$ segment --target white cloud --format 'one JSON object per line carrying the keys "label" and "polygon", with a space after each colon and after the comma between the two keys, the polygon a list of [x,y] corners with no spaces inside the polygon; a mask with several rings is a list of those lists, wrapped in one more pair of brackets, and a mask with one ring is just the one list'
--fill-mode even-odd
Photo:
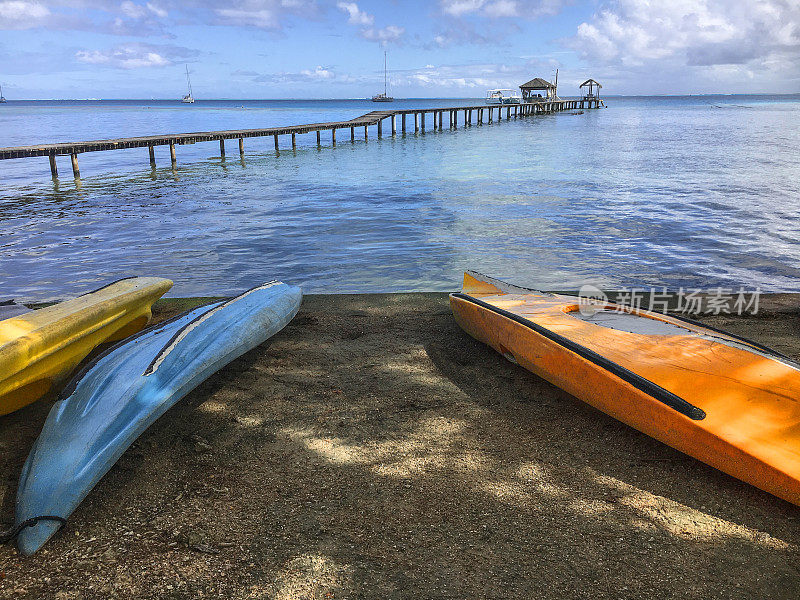
{"label": "white cloud", "polygon": [[154,15],[160,18],[165,18],[168,16],[168,12],[164,9],[153,3],[147,2],[146,6]]}
{"label": "white cloud", "polygon": [[161,35],[169,37],[162,22],[172,15],[184,22],[218,25],[246,26],[274,30],[280,29],[287,17],[294,15],[310,19],[318,14],[317,0],[227,0],[223,3],[215,0],[0,0],[0,30],[44,27],[55,30],[83,30],[129,36]]}
{"label": "white cloud", "polygon": [[575,41],[585,57],[596,56],[604,60],[619,60],[629,64],[640,64],[655,59],[675,58],[687,64],[740,64],[754,58],[764,57],[777,51],[800,52],[800,3],[783,0],[761,0],[745,2],[741,0],[650,0],[646,8],[633,0],[620,0],[602,8],[592,19],[579,25]]}
{"label": "white cloud", "polygon": [[120,10],[128,17],[136,19],[141,18],[147,15],[147,8],[144,6],[136,4],[131,1],[125,1],[120,4]]}
{"label": "white cloud", "polygon": [[[219,8],[216,0],[209,0],[208,4],[212,7],[219,23],[224,25],[245,26],[276,30],[280,29],[285,18],[290,15],[308,16],[316,13],[316,2],[312,0],[230,0],[224,8]],[[184,0],[187,8],[191,8],[192,4]]]}
{"label": "white cloud", "polygon": [[548,15],[554,15],[559,13],[561,9],[568,0],[438,0],[443,13],[456,17],[461,17],[472,14],[493,18],[501,18],[510,17],[532,19]]}
{"label": "white cloud", "polygon": [[313,69],[304,69],[298,72],[284,72],[261,74],[250,71],[235,71],[231,75],[250,78],[253,82],[260,83],[278,84],[297,83],[303,84],[320,83],[334,83],[341,84],[358,82],[363,80],[348,75],[336,73],[332,68],[318,65]]}
{"label": "white cloud", "polygon": [[300,75],[312,80],[328,80],[332,79],[336,77],[335,73],[331,70],[327,68],[321,66],[317,66],[314,70],[301,70]]}
{"label": "white cloud", "polygon": [[276,29],[280,26],[280,21],[277,15],[274,11],[269,9],[253,10],[237,8],[223,8],[214,10],[222,24],[238,26],[250,26],[268,29]]}
{"label": "white cloud", "polygon": [[482,96],[486,89],[497,88],[516,89],[519,85],[535,76],[544,76],[546,79],[558,64],[537,59],[520,63],[510,64],[504,63],[454,64],[436,66],[429,64],[422,68],[395,72],[392,83],[412,88],[428,88],[432,90],[455,88],[477,95]]}
{"label": "white cloud", "polygon": [[104,50],[83,50],[76,52],[75,57],[79,62],[94,65],[99,65],[122,69],[133,69],[159,67],[171,65],[180,60],[184,60],[196,55],[196,52],[189,49],[175,46],[131,43]]}
{"label": "white cloud", "polygon": [[595,65],[611,65],[620,71],[644,74],[658,73],[657,79],[664,80],[675,75],[682,80],[707,78],[711,84],[719,85],[750,80],[762,73],[765,79],[789,79],[800,76],[800,3],[796,0],[650,0],[645,3],[634,0],[616,0],[602,5],[589,21],[580,24],[574,37],[566,41],[589,63]]}
{"label": "white cloud", "polygon": [[355,25],[370,27],[374,22],[374,16],[361,10],[355,2],[337,2],[337,8],[342,11],[345,12],[349,15],[348,23]]}
{"label": "white cloud", "polygon": [[502,46],[509,36],[520,31],[519,23],[510,20],[483,22],[476,24],[464,19],[450,19],[434,37],[431,44],[427,44],[428,48],[436,47],[443,48],[455,45],[493,45]]}
{"label": "white cloud", "polygon": [[363,38],[373,41],[377,41],[384,45],[390,42],[396,42],[400,40],[405,32],[405,28],[397,26],[390,25],[381,29],[375,29],[371,28],[362,30],[361,35]]}
{"label": "white cloud", "polygon": [[153,15],[160,18],[166,18],[168,15],[167,11],[161,8],[156,4],[148,2],[145,4],[138,4],[129,0],[126,0],[120,4],[120,9],[125,16],[135,19],[141,19]]}
{"label": "white cloud", "polygon": [[5,0],[0,2],[0,29],[28,29],[44,25],[49,19],[51,13],[47,6],[35,1],[21,0]]}
{"label": "white cloud", "polygon": [[361,27],[359,34],[362,38],[372,41],[376,41],[385,46],[392,42],[398,43],[405,34],[405,29],[399,26],[391,25],[381,28],[377,28],[373,27],[374,21],[374,16],[360,9],[357,3],[353,2],[337,2],[337,9],[348,14],[348,22],[349,24]]}
{"label": "white cloud", "polygon": [[453,16],[460,16],[479,11],[486,2],[486,0],[441,0],[440,3],[444,12]]}

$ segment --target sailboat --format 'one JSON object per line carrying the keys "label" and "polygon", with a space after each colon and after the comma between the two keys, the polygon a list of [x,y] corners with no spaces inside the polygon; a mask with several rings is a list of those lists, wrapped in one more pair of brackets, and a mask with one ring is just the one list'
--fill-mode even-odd
{"label": "sailboat", "polygon": [[194,103],[195,101],[192,94],[191,82],[189,76],[188,65],[186,65],[186,73],[188,88],[188,93],[182,98],[181,103]]}
{"label": "sailboat", "polygon": [[6,103],[7,101],[5,97],[3,96],[2,92],[2,88],[0,85],[0,103]]}
{"label": "sailboat", "polygon": [[394,98],[388,96],[387,91],[387,54],[385,50],[384,57],[384,92],[376,95],[372,97],[372,102],[393,102]]}

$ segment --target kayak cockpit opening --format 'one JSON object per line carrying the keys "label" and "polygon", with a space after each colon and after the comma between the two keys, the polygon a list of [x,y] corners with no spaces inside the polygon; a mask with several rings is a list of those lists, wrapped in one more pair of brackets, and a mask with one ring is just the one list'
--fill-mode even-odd
{"label": "kayak cockpit opening", "polygon": [[583,305],[565,313],[573,317],[595,325],[626,332],[643,335],[675,335],[697,334],[699,333],[689,328],[666,322],[648,315],[644,315],[605,307],[594,307],[590,305]]}

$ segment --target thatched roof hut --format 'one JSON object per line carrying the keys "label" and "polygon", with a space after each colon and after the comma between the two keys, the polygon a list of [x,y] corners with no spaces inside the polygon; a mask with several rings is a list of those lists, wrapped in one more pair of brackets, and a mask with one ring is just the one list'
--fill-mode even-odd
{"label": "thatched roof hut", "polygon": [[599,97],[599,92],[603,85],[593,79],[588,79],[579,86],[580,89],[583,89],[584,87],[588,87],[588,90],[585,96],[587,98],[594,98]]}
{"label": "thatched roof hut", "polygon": [[520,86],[522,93],[524,99],[534,98],[534,91],[545,91],[545,97],[548,99],[555,95],[556,86],[553,84],[539,77],[537,77]]}
{"label": "thatched roof hut", "polygon": [[554,89],[555,85],[539,77],[537,77],[520,86],[520,90],[543,90]]}

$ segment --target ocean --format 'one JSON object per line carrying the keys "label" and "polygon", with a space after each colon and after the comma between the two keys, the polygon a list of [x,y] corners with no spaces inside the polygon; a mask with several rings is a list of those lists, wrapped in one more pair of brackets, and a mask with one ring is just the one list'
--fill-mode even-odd
{"label": "ocean", "polygon": [[[386,292],[459,289],[462,270],[473,269],[533,288],[570,291],[589,283],[602,288],[757,289],[800,292],[800,96],[606,97],[607,108],[576,115],[565,112],[439,132],[390,137],[377,140],[373,127],[365,143],[362,130],[352,144],[347,130],[340,130],[336,149],[325,131],[318,150],[315,134],[299,136],[295,153],[287,136],[277,156],[271,138],[245,139],[245,157],[240,160],[236,140],[229,141],[224,161],[215,142],[177,147],[177,169],[171,170],[167,147],[156,148],[158,168],[151,170],[146,149],[80,154],[81,182],[73,181],[68,157],[59,157],[60,180],[51,181],[47,158],[0,161],[0,297],[30,301],[66,297],[130,275],[164,276],[176,281],[170,296],[229,295],[275,277],[301,286],[306,293]],[[350,119],[375,109],[473,104],[477,100],[425,99],[377,105],[365,100],[201,101],[189,106],[175,101],[12,101],[0,107],[0,147],[166,133],[264,127]]]}

